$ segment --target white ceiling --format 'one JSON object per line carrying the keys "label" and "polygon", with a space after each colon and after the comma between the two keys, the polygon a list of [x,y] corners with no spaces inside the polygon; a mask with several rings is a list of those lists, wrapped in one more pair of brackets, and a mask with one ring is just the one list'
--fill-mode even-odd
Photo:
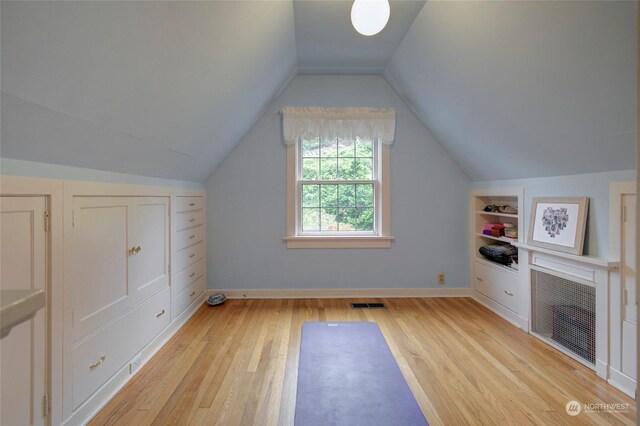
{"label": "white ceiling", "polygon": [[286,1],[182,2],[1,2],[2,105],[0,154],[5,157],[168,178],[203,182],[241,139],[276,96],[297,73],[382,73],[472,180],[544,176],[634,168],[636,104],[636,2],[496,2],[392,1],[389,26],[375,37],[359,36],[351,27],[349,17],[351,1]]}
{"label": "white ceiling", "polygon": [[381,74],[416,17],[424,5],[426,0],[410,0],[390,1],[391,11],[389,21],[384,29],[377,35],[368,37],[357,33],[351,24],[350,17],[352,1],[307,0],[309,1],[294,1],[295,34],[297,46],[298,69],[300,73],[321,74]]}

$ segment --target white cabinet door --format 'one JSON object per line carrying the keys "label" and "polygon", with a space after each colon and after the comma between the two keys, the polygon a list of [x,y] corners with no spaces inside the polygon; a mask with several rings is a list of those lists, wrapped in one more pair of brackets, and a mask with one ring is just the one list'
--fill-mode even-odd
{"label": "white cabinet door", "polygon": [[[12,328],[8,335],[0,340],[0,425],[43,425],[45,421],[42,405],[42,400],[45,394],[46,372],[46,309],[40,309],[32,319]],[[1,289],[45,289],[46,281],[46,235],[44,224],[46,201],[44,197],[0,197],[0,285]]]}
{"label": "white cabinet door", "polygon": [[633,324],[637,324],[636,272],[636,194],[625,194],[622,196],[623,210],[623,214],[621,250],[621,274],[623,291],[626,291],[626,302],[624,308],[624,320]]}
{"label": "white cabinet door", "polygon": [[169,286],[169,197],[103,197],[74,197],[72,248],[73,279],[73,337],[74,341],[118,316],[163,288]]}
{"label": "white cabinet door", "polygon": [[623,299],[624,303],[623,310],[624,315],[622,325],[622,357],[621,364],[622,372],[635,379],[637,374],[636,364],[637,350],[636,342],[637,336],[637,307],[636,284],[636,194],[625,194],[622,196],[623,216],[621,243],[621,266],[620,270],[622,290],[627,295]]}
{"label": "white cabinet door", "polygon": [[169,275],[168,271],[169,259],[169,197],[137,197],[132,199],[134,216],[134,225],[132,233],[132,245],[138,249],[135,254],[130,257],[130,274],[133,290],[138,293],[138,300],[145,299],[169,284]]}
{"label": "white cabinet door", "polygon": [[72,240],[73,341],[125,311],[131,304],[131,292],[128,275],[129,248],[129,235],[132,216],[130,199],[126,197],[74,197]]}

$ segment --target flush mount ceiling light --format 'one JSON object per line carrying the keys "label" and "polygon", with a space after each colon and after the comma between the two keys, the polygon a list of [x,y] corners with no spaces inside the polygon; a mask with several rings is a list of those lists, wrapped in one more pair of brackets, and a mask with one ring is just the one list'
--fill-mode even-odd
{"label": "flush mount ceiling light", "polygon": [[379,33],[386,25],[390,16],[390,5],[388,0],[355,0],[351,10],[351,19],[353,27],[362,35],[369,36]]}

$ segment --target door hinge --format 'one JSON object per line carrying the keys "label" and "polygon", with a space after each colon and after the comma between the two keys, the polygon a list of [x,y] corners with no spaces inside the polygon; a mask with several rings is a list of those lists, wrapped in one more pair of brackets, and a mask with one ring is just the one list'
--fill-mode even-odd
{"label": "door hinge", "polygon": [[168,273],[170,276],[171,272],[171,264],[168,264]]}
{"label": "door hinge", "polygon": [[624,289],[623,292],[623,306],[626,306],[628,302],[628,293],[627,289]]}
{"label": "door hinge", "polygon": [[623,206],[623,223],[626,222],[627,222],[627,206]]}
{"label": "door hinge", "polygon": [[43,417],[47,417],[49,414],[49,409],[50,411],[48,396],[49,395],[45,394],[42,399],[42,409]]}
{"label": "door hinge", "polygon": [[45,232],[48,232],[49,224],[49,215],[48,211],[45,211],[44,214],[44,224]]}

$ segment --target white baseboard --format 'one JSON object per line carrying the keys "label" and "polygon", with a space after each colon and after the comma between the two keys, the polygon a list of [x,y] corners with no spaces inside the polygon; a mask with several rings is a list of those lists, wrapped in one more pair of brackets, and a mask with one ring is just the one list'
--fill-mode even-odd
{"label": "white baseboard", "polygon": [[476,291],[472,291],[472,297],[478,302],[500,316],[521,329],[525,332],[529,331],[528,319],[521,316],[480,293]]}
{"label": "white baseboard", "polygon": [[141,366],[132,374],[129,373],[129,362],[114,375],[98,390],[69,416],[63,423],[63,425],[83,425],[88,423],[141,369],[191,317],[199,308],[205,300],[206,292],[198,298],[180,315],[162,331],[146,346],[137,354],[132,359],[141,356],[142,360]]}
{"label": "white baseboard", "polygon": [[264,289],[250,289],[238,290],[234,289],[220,290],[207,290],[209,294],[221,293],[225,293],[228,299],[304,299],[329,298],[410,298],[433,297],[471,297],[471,288],[426,288],[384,289],[380,289]]}
{"label": "white baseboard", "polygon": [[636,398],[637,381],[623,373],[613,368],[609,368],[609,376],[608,383],[620,390],[624,393],[632,398]]}

